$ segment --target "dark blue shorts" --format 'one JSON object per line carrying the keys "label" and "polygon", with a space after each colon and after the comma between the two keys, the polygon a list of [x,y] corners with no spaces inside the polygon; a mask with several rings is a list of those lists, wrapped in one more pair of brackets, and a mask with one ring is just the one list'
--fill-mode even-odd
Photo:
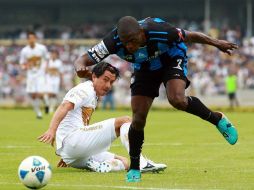
{"label": "dark blue shorts", "polygon": [[177,79],[184,80],[186,83],[186,88],[189,86],[190,82],[187,78],[187,58],[179,56],[176,56],[172,58],[167,55],[168,54],[164,54],[162,55],[161,56],[161,63],[163,64],[162,68],[159,69],[154,71],[144,70],[134,71],[131,81],[131,95],[134,96],[140,95],[143,96],[147,96],[152,98],[160,96],[159,95],[159,90],[161,83],[164,83],[164,87],[168,81],[172,79]]}

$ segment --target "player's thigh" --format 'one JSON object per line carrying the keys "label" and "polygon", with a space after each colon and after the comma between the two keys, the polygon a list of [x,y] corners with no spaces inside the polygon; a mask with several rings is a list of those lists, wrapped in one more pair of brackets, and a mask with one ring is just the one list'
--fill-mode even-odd
{"label": "player's thigh", "polygon": [[131,86],[131,95],[134,96],[143,96],[152,97],[150,98],[158,97],[159,93],[159,89],[160,85],[162,82],[162,78],[163,70],[161,69],[154,71],[135,71],[132,76],[131,83],[130,88]]}
{"label": "player's thigh", "polygon": [[46,78],[44,74],[39,74],[41,75],[38,75],[36,82],[36,92],[40,93],[44,93],[47,92],[47,87]]}
{"label": "player's thigh", "polygon": [[32,77],[28,75],[26,81],[26,92],[29,93],[36,93],[37,92],[36,88],[37,90],[37,82],[35,77]]}
{"label": "player's thigh", "polygon": [[60,85],[60,78],[55,76],[47,76],[46,84],[47,82],[46,88],[48,93],[57,94],[59,93]]}
{"label": "player's thigh", "polygon": [[171,58],[168,54],[164,54],[162,58],[163,66],[163,80],[165,87],[167,83],[167,82],[172,79],[178,79],[182,80],[186,82],[186,86],[187,88],[189,84],[189,80],[187,78],[188,69],[187,66],[188,62],[186,57],[179,55],[172,57]]}
{"label": "player's thigh", "polygon": [[113,160],[115,158],[115,154],[112,153],[107,151],[106,151],[99,153],[95,155],[92,155],[91,158],[96,161],[100,163],[105,161],[108,160]]}
{"label": "player's thigh", "polygon": [[114,124],[115,120],[116,119],[109,119],[104,121],[100,122],[87,126],[82,127],[74,132],[70,135],[64,140],[63,151],[68,155],[72,157],[78,158],[85,157],[89,157],[92,155],[94,155],[107,150],[110,146],[112,142],[116,139],[115,128]]}

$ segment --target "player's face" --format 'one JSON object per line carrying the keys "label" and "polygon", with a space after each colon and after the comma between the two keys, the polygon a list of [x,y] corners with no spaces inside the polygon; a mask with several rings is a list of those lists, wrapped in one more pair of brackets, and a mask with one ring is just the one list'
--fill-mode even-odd
{"label": "player's face", "polygon": [[143,42],[142,34],[141,31],[139,32],[130,34],[122,37],[121,40],[121,41],[129,53],[133,53],[137,51],[142,44]]}
{"label": "player's face", "polygon": [[103,96],[107,94],[112,87],[113,84],[116,79],[116,75],[112,73],[111,72],[106,70],[103,75],[101,75],[98,79],[93,73],[93,83],[95,91],[98,97],[99,96]]}
{"label": "player's face", "polygon": [[51,54],[51,58],[54,59],[54,60],[58,58],[58,57],[57,53],[53,52]]}
{"label": "player's face", "polygon": [[33,46],[35,44],[36,40],[36,36],[33,34],[29,34],[28,37],[28,41],[29,45]]}

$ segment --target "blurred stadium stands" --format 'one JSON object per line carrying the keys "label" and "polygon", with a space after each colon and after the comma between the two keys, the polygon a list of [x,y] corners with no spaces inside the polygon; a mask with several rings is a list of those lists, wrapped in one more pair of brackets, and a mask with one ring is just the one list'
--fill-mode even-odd
{"label": "blurred stadium stands", "polygon": [[[241,1],[235,0],[145,0],[136,1],[134,0],[123,1],[109,0],[88,0],[84,1],[80,0],[61,0],[63,1],[53,0],[36,1],[30,0],[0,0],[0,11],[4,16],[0,17],[0,105],[7,104],[9,105],[14,104],[26,105],[28,101],[24,86],[25,73],[20,68],[18,64],[19,56],[21,48],[26,44],[26,30],[35,30],[39,39],[50,49],[57,49],[60,53],[60,59],[64,62],[63,72],[65,76],[62,85],[62,92],[64,93],[80,80],[74,74],[72,65],[75,59],[87,49],[97,42],[103,36],[111,30],[118,18],[125,15],[132,15],[139,19],[149,16],[163,17],[177,27],[189,30],[203,31],[216,38],[225,39],[239,44],[239,48],[231,57],[220,53],[217,49],[208,46],[194,45],[189,45],[189,77],[192,82],[191,88],[187,92],[191,94],[199,94],[209,105],[228,105],[227,98],[225,92],[224,79],[230,70],[237,73],[239,82],[239,95],[241,105],[254,105],[254,38],[252,33],[253,29],[252,21],[254,17],[253,13],[254,0],[245,0]],[[129,85],[131,69],[131,65],[118,59],[119,58],[113,56],[108,58],[121,69],[122,77],[116,85],[115,95],[118,103],[128,105],[130,98]],[[162,104],[166,102],[165,97],[162,92],[157,102]]]}

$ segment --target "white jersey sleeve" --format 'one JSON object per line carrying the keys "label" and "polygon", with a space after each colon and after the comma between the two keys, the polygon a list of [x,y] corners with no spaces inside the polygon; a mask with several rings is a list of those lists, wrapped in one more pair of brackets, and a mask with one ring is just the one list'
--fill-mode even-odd
{"label": "white jersey sleeve", "polygon": [[50,56],[46,46],[41,44],[42,48],[42,58],[45,60],[49,60]]}

